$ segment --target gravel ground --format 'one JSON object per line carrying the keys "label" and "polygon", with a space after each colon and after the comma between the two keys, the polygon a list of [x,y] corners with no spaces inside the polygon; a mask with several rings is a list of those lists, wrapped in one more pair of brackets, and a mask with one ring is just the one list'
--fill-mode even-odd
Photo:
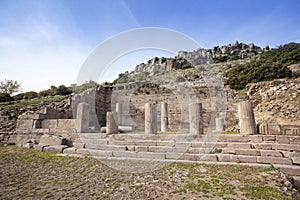
{"label": "gravel ground", "polygon": [[[269,168],[240,166],[173,163],[153,172],[145,173],[127,173],[115,170],[108,167],[98,160],[93,158],[62,157],[47,153],[42,153],[34,150],[10,146],[8,147],[0,147],[0,199],[116,199],[230,199],[300,199],[300,196],[298,191],[290,187],[284,175],[275,169]],[[124,165],[124,161],[110,161],[115,162]]]}

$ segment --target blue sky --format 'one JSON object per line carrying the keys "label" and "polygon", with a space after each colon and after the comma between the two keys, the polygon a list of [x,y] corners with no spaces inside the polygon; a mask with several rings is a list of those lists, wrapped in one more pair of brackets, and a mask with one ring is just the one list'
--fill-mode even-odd
{"label": "blue sky", "polygon": [[[181,32],[194,39],[203,47],[208,48],[213,46],[234,43],[236,40],[247,43],[253,42],[261,46],[269,45],[273,47],[293,41],[300,42],[300,0],[213,0],[209,1],[197,0],[159,0],[85,0],[0,0],[0,81],[7,79],[17,80],[22,83],[23,92],[33,90],[37,91],[49,88],[51,85],[70,84],[75,82],[78,73],[82,64],[89,54],[95,47],[108,38],[121,32],[136,28],[149,27],[158,27],[171,29]],[[125,69],[132,70],[134,65],[155,55],[159,56],[166,54],[153,51],[144,55],[139,54],[137,59],[124,59],[116,63],[121,66],[109,75],[108,81],[118,73]]]}

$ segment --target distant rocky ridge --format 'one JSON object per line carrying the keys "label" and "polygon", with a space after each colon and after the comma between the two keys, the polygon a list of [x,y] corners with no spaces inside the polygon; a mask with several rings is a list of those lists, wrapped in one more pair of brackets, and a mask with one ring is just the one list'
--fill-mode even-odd
{"label": "distant rocky ridge", "polygon": [[230,44],[221,46],[216,46],[210,49],[200,48],[191,52],[183,51],[178,52],[178,55],[173,58],[167,58],[163,57],[159,58],[157,57],[153,58],[146,63],[142,63],[136,66],[133,71],[129,73],[125,73],[125,78],[118,80],[117,79],[117,83],[122,83],[138,81],[147,77],[155,76],[159,76],[168,72],[181,69],[187,69],[192,68],[199,65],[204,65],[222,62],[247,59],[259,54],[270,49],[269,46],[262,48],[252,43],[248,44],[240,43],[237,40],[235,44]]}

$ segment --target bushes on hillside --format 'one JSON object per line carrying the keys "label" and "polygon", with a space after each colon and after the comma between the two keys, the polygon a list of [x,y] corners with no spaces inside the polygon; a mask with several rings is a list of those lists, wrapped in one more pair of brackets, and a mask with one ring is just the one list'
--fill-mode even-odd
{"label": "bushes on hillside", "polygon": [[225,73],[225,76],[228,77],[228,83],[232,89],[243,89],[249,83],[253,83],[261,81],[266,81],[281,78],[288,78],[292,76],[292,72],[286,66],[293,64],[300,62],[300,44],[296,43],[292,43],[285,45],[273,50],[265,52],[255,59],[254,59],[247,63],[237,65]]}
{"label": "bushes on hillside", "polygon": [[9,95],[11,94],[5,93],[0,93],[0,102],[8,102],[13,100],[13,98]]}
{"label": "bushes on hillside", "polygon": [[12,99],[17,100],[28,99],[32,99],[38,97],[38,93],[33,91],[31,91],[29,92],[21,93],[12,97],[14,98]]}

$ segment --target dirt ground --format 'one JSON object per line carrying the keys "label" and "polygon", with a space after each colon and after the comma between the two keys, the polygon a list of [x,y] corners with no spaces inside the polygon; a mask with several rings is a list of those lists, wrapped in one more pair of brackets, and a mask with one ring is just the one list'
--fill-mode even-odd
{"label": "dirt ground", "polygon": [[[147,173],[126,173],[110,168],[98,160],[93,158],[62,157],[47,153],[42,153],[34,150],[10,146],[8,147],[0,147],[0,199],[116,199],[224,199],[300,199],[299,191],[292,188],[286,181],[285,176],[275,169],[271,168],[252,167],[244,166],[191,164],[185,163],[173,163],[157,170]],[[110,161],[124,165],[124,161]]]}

